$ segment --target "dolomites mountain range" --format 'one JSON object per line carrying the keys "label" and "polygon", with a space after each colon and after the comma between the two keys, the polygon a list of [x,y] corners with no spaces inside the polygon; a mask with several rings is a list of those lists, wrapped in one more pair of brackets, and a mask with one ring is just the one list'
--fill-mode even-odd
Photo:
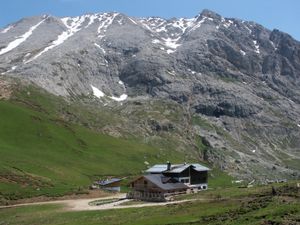
{"label": "dolomites mountain range", "polygon": [[[156,17],[142,18],[130,17],[120,13],[103,13],[61,18],[47,15],[25,18],[0,30],[0,71],[2,79],[15,78],[31,82],[50,93],[72,101],[87,97],[95,104],[105,108],[113,104],[118,104],[127,109],[141,101],[143,105],[153,100],[169,101],[185,109],[183,120],[186,128],[192,137],[200,137],[206,150],[200,156],[238,177],[245,178],[253,177],[258,179],[294,177],[300,177],[300,43],[289,35],[278,30],[269,30],[256,23],[232,18],[225,18],[212,11],[205,10],[193,18],[165,19]],[[136,126],[153,129],[153,133],[145,132],[142,137],[160,136],[164,132],[180,130],[181,125],[170,121],[164,130],[165,121],[152,120],[151,124],[137,122]],[[189,138],[182,136],[182,142],[193,143]],[[200,118],[202,122],[191,122],[193,118]]]}

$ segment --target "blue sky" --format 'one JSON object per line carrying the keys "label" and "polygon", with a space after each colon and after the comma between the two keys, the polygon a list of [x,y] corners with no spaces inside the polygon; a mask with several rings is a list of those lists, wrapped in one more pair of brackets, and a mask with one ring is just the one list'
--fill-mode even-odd
{"label": "blue sky", "polygon": [[56,16],[73,16],[87,13],[100,12],[116,11],[124,13],[130,16],[144,17],[149,16],[158,16],[166,18],[177,17],[193,17],[206,8],[215,11],[225,17],[234,17],[257,22],[265,26],[270,29],[276,28],[290,34],[299,41],[300,39],[300,0],[1,0],[0,15],[0,27],[3,27],[24,17],[36,15],[49,14]]}

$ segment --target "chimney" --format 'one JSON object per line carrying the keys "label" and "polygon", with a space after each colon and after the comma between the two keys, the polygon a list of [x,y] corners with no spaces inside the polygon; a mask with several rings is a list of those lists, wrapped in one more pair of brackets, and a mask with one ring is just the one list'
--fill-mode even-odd
{"label": "chimney", "polygon": [[167,170],[168,172],[171,168],[171,164],[168,160],[167,162]]}

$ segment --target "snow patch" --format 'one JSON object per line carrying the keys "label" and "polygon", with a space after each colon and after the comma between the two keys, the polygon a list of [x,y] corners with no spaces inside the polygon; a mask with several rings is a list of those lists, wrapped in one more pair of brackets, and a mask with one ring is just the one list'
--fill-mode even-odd
{"label": "snow patch", "polygon": [[28,53],[23,57],[29,57],[31,54],[32,53]]}
{"label": "snow patch", "polygon": [[229,21],[224,20],[223,25],[225,28],[229,28],[233,23],[233,21],[231,20],[227,20]]}
{"label": "snow patch", "polygon": [[89,18],[89,23],[84,27],[87,28],[94,23],[97,18],[98,18],[98,14],[95,14],[91,15],[86,16]]}
{"label": "snow patch", "polygon": [[43,20],[38,23],[30,28],[28,31],[21,36],[19,37],[15,40],[9,43],[6,48],[1,49],[0,54],[1,55],[6,53],[12,50],[17,47],[22,43],[28,39],[32,34],[34,30],[38,28],[45,20],[44,18]]}
{"label": "snow patch", "polygon": [[206,21],[207,17],[203,17],[200,21],[193,26],[192,29],[189,30],[189,32],[190,32],[197,29],[201,27],[202,23],[204,23]]}
{"label": "snow patch", "polygon": [[31,54],[32,53],[28,53],[24,56],[23,63],[25,63],[27,59]]}
{"label": "snow patch", "polygon": [[137,24],[132,18],[128,17],[129,20],[133,23],[137,25]]}
{"label": "snow patch", "polygon": [[10,71],[14,71],[17,67],[18,66],[12,66]]}
{"label": "snow patch", "polygon": [[242,50],[240,50],[240,52],[244,57],[246,54],[246,52]]}
{"label": "snow patch", "polygon": [[91,86],[91,87],[93,91],[93,95],[97,97],[98,98],[104,97],[106,95],[104,93],[97,88],[92,85]]}
{"label": "snow patch", "polygon": [[298,127],[300,127],[300,124],[297,124]]}
{"label": "snow patch", "polygon": [[273,41],[270,40],[270,42],[274,49],[277,50],[278,49],[275,45]]}
{"label": "snow patch", "polygon": [[[80,30],[81,30],[80,27],[85,20],[85,16],[80,16],[82,17],[68,18],[70,17],[64,18],[61,19],[61,20],[68,29],[61,34],[60,34],[56,40],[52,42],[50,46],[47,47],[39,53],[29,60],[25,62],[25,64],[30,62],[36,59],[42,55],[46,52],[60,45]],[[71,23],[69,26],[68,22],[71,21]]]}
{"label": "snow patch", "polygon": [[167,73],[171,75],[176,76],[174,69],[173,71],[167,71]]}
{"label": "snow patch", "polygon": [[260,54],[260,49],[259,45],[258,45],[256,40],[253,40],[253,42],[255,49],[254,51],[258,54]]}
{"label": "snow patch", "polygon": [[120,14],[118,13],[113,13],[111,16],[109,13],[105,13],[101,15],[100,14],[99,21],[101,23],[98,28],[97,33],[98,33],[98,37],[101,39],[105,37],[105,34],[108,28],[113,22],[116,16]]}
{"label": "snow patch", "polygon": [[125,100],[129,97],[128,96],[127,94],[123,94],[119,97],[112,96],[108,98],[110,98],[116,101],[120,102]]}
{"label": "snow patch", "polygon": [[243,182],[245,180],[233,180],[232,183],[234,183],[239,184]]}
{"label": "snow patch", "polygon": [[17,66],[12,66],[11,69],[5,72],[1,73],[1,75],[5,75],[5,74],[13,72],[15,69],[16,71]]}
{"label": "snow patch", "polygon": [[159,41],[161,40],[156,39],[152,40],[153,45],[154,44],[157,44],[161,42]]}
{"label": "snow patch", "polygon": [[120,101],[125,101],[128,97],[128,95],[126,93],[126,88],[123,81],[119,80],[118,83],[119,84],[123,87],[125,93],[118,97],[114,96],[108,97],[111,99],[115,101],[122,102]]}
{"label": "snow patch", "polygon": [[152,32],[154,31],[148,26],[148,25],[143,23],[142,25],[147,29]]}
{"label": "snow patch", "polygon": [[14,26],[11,25],[7,27],[0,32],[1,33],[3,34],[6,33],[14,27]]}
{"label": "snow patch", "polygon": [[167,50],[167,53],[170,54],[176,51],[176,49],[182,44],[177,44],[177,43],[180,38],[179,36],[178,38],[174,39],[168,38],[164,39],[166,38],[163,38],[164,44],[166,47],[171,48]]}
{"label": "snow patch", "polygon": [[[153,33],[159,33],[163,32],[167,34],[169,36],[177,36],[177,37],[181,34],[185,33],[186,30],[191,27],[195,25],[196,23],[197,18],[188,19],[184,18],[180,18],[180,19],[173,22],[167,22],[166,20],[159,18],[155,18],[151,17],[149,18],[140,20],[140,21],[145,28],[149,30]],[[171,28],[173,27],[178,29],[174,34],[174,29]],[[181,30],[180,31],[180,32],[177,31]],[[173,30],[168,30],[171,29]]]}
{"label": "snow patch", "polygon": [[93,44],[98,48],[105,54],[106,54],[106,52],[101,46],[96,43]]}
{"label": "snow patch", "polygon": [[166,54],[171,54],[175,52],[175,50],[168,49],[166,52],[168,53]]}
{"label": "snow patch", "polygon": [[163,31],[166,32],[168,32],[166,28],[164,27],[162,27],[155,30],[155,31],[159,33]]}
{"label": "snow patch", "polygon": [[[106,96],[102,91],[95,87],[96,86],[90,85],[92,89],[93,93],[94,96],[100,99],[101,98]],[[125,93],[119,96],[120,97],[114,96],[107,96],[109,98],[113,100],[118,102],[125,101],[128,97],[129,96]],[[126,92],[126,89],[124,83],[120,80],[117,82],[124,87],[124,88]]]}
{"label": "snow patch", "polygon": [[[197,73],[197,72],[190,69],[188,69],[189,72],[194,75],[194,74],[198,74]],[[201,75],[201,73],[198,73],[199,74]]]}
{"label": "snow patch", "polygon": [[176,43],[178,42],[177,41],[181,38],[173,39],[169,38],[165,39],[164,38],[162,39],[166,42],[164,44],[168,47],[174,49],[175,49],[181,45]]}
{"label": "snow patch", "polygon": [[198,22],[198,18],[190,18],[192,19],[181,18],[175,21],[169,21],[159,18],[151,17],[149,18],[144,18],[138,21],[148,30],[151,32],[150,36],[155,37],[157,33],[163,33],[163,38],[159,39],[153,39],[152,42],[154,44],[160,44],[165,46],[166,48],[160,47],[161,50],[166,50],[168,54],[174,53],[181,44],[178,44],[178,42],[183,33],[190,32],[200,27],[202,23],[208,20],[212,21],[212,18],[204,17]]}
{"label": "snow patch", "polygon": [[252,31],[248,26],[244,25],[246,29],[247,29],[250,34],[252,33]]}

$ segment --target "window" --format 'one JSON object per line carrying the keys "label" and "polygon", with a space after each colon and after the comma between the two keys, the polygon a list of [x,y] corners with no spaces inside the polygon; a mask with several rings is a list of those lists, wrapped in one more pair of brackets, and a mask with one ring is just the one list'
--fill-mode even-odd
{"label": "window", "polygon": [[144,187],[147,187],[147,183],[148,183],[145,179],[144,181]]}
{"label": "window", "polygon": [[190,179],[188,178],[181,178],[178,180],[182,183],[190,183]]}

